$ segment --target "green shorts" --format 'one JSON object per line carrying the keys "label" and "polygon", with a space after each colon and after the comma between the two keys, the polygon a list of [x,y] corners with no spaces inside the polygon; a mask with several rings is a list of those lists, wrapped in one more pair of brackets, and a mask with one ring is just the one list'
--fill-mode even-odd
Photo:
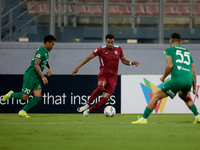
{"label": "green shorts", "polygon": [[33,91],[41,89],[42,87],[40,79],[37,78],[30,74],[26,72],[25,72],[23,77],[23,81],[22,92],[23,94],[30,95],[32,92]]}
{"label": "green shorts", "polygon": [[182,95],[186,96],[189,92],[190,90],[191,92],[191,89],[193,81],[189,80],[180,80],[172,79],[162,85],[161,88],[162,91],[167,95],[171,97],[172,100],[180,90],[181,94]]}

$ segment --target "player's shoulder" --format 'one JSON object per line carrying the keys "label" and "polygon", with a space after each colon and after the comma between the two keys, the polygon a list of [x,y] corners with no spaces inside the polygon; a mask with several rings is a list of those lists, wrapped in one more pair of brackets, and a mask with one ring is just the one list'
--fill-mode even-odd
{"label": "player's shoulder", "polygon": [[43,52],[44,51],[44,47],[42,46],[40,46],[37,50],[37,52]]}
{"label": "player's shoulder", "polygon": [[115,45],[113,45],[113,48],[117,50],[123,51],[121,46]]}

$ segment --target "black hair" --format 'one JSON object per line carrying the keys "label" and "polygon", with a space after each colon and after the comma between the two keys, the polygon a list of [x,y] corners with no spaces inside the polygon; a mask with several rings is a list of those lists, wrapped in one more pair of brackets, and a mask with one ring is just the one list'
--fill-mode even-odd
{"label": "black hair", "polygon": [[114,35],[110,34],[108,34],[107,36],[106,34],[106,39],[114,39]]}
{"label": "black hair", "polygon": [[176,42],[180,43],[181,41],[181,35],[180,35],[177,33],[173,33],[170,38],[171,38],[171,39],[173,43]]}
{"label": "black hair", "polygon": [[44,45],[47,41],[48,42],[56,41],[56,38],[52,35],[46,35],[44,39]]}

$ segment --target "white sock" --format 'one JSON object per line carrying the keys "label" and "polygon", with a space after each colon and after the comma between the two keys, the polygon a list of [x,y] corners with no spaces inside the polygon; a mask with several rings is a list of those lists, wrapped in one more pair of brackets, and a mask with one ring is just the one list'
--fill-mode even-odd
{"label": "white sock", "polygon": [[21,112],[25,113],[27,111],[21,110]]}
{"label": "white sock", "polygon": [[196,120],[199,116],[199,114],[195,116],[195,118]]}
{"label": "white sock", "polygon": [[145,120],[146,118],[141,117],[141,120]]}
{"label": "white sock", "polygon": [[89,107],[89,105],[87,104],[84,106],[87,110]]}

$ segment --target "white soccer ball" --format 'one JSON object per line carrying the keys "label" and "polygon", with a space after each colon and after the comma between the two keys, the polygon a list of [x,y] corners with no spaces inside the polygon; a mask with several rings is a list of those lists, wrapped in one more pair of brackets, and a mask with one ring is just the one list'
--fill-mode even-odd
{"label": "white soccer ball", "polygon": [[113,117],[116,113],[116,109],[112,106],[106,106],[104,109],[104,113],[106,117]]}

